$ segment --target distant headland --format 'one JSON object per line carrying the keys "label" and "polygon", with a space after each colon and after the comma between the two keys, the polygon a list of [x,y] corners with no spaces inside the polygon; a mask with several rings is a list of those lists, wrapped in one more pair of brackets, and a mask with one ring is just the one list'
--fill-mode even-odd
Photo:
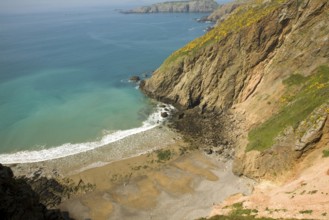
{"label": "distant headland", "polygon": [[209,12],[213,12],[218,6],[217,2],[213,0],[192,0],[188,1],[173,1],[154,4],[150,6],[144,6],[129,10],[123,11],[120,12],[123,13],[128,14],[133,13],[138,13],[142,14],[151,13],[176,13]]}

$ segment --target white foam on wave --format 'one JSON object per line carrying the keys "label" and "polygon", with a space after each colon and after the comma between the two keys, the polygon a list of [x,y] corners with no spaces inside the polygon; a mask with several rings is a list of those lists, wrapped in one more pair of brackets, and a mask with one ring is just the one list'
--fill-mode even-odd
{"label": "white foam on wave", "polygon": [[[166,120],[165,118],[161,117],[161,113],[165,109],[160,107],[162,105],[158,105],[155,112],[149,116],[147,120],[142,123],[144,124],[140,127],[126,130],[119,131],[103,136],[101,140],[92,142],[80,143],[75,144],[67,143],[60,146],[40,150],[30,151],[21,151],[16,153],[4,154],[0,154],[0,163],[4,164],[27,163],[31,163],[44,161],[56,159],[65,157],[96,149],[97,148],[123,139],[129,136],[146,131],[158,126]],[[166,108],[172,110],[174,106],[166,105]]]}

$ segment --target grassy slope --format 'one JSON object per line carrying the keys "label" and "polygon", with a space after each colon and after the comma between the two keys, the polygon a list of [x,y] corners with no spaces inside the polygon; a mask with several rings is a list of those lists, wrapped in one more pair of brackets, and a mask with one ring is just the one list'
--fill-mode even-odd
{"label": "grassy slope", "polygon": [[283,81],[287,88],[286,95],[280,99],[282,107],[278,114],[274,115],[264,123],[249,132],[249,144],[247,147],[247,151],[254,150],[262,151],[270,147],[274,144],[274,139],[285,129],[290,126],[296,129],[300,122],[304,120],[315,109],[329,100],[329,66],[320,66],[316,73],[308,77],[304,77],[300,75],[291,75],[287,80]]}
{"label": "grassy slope", "polygon": [[[214,216],[210,218],[202,218],[198,220],[256,220],[274,220],[273,218],[259,217],[256,218],[255,216],[256,216],[258,212],[257,210],[247,209],[244,208],[242,203],[236,203],[229,207],[226,207],[232,210],[231,211],[229,215],[225,216],[220,215]],[[293,219],[283,219],[286,220],[295,220]]]}
{"label": "grassy slope", "polygon": [[[261,218],[256,217],[252,216],[215,216],[213,217],[212,217],[208,219],[200,219],[203,220],[276,220],[272,218],[259,217]],[[294,220],[292,219],[280,219],[283,220]]]}

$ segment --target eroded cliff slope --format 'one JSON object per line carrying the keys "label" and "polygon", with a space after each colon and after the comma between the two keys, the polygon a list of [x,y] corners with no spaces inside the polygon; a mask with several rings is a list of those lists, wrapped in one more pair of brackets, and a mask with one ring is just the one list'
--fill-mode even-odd
{"label": "eroded cliff slope", "polygon": [[[226,133],[234,133],[236,152],[235,173],[256,177],[263,177],[276,175],[286,171],[302,153],[312,148],[321,139],[328,115],[326,104],[329,99],[328,95],[329,55],[329,9],[327,0],[283,0],[261,1],[255,0],[236,9],[213,29],[202,37],[191,42],[183,48],[173,53],[153,75],[141,85],[142,90],[150,96],[162,101],[169,102],[183,109],[193,109],[199,116],[208,113],[220,114],[227,113],[233,114],[232,121],[235,125],[235,131],[230,130]],[[303,147],[299,147],[305,134],[312,136],[312,124],[303,128],[313,113],[323,119],[317,131],[317,136],[312,139]],[[277,158],[269,156],[274,153],[281,156]],[[276,167],[271,174],[270,167]],[[219,132],[226,128],[221,126]]]}

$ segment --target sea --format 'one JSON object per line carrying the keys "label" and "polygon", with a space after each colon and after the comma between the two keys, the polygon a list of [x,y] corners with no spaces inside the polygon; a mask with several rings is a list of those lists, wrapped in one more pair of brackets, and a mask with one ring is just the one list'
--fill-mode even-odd
{"label": "sea", "polygon": [[22,163],[42,161],[63,157],[94,149],[129,136],[156,127],[160,119],[158,107],[138,90],[138,85],[129,82],[130,76],[137,75],[148,78],[169,55],[190,41],[204,34],[204,29],[210,24],[198,23],[194,20],[205,15],[190,13],[168,14],[122,14],[112,8],[103,7],[99,8],[69,9],[49,12],[5,13],[0,13],[0,163]]}

